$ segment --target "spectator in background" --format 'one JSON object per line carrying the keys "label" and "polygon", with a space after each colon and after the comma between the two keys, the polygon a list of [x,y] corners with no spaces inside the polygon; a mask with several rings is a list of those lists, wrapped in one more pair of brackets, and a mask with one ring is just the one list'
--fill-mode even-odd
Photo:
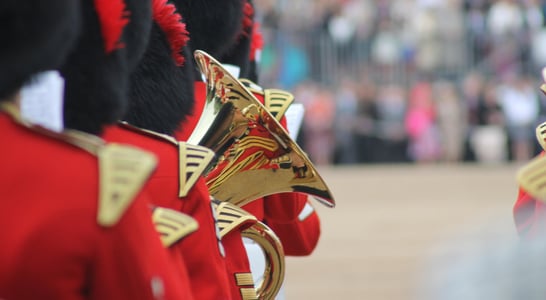
{"label": "spectator in background", "polygon": [[354,129],[357,116],[357,110],[358,102],[356,88],[356,84],[351,78],[344,78],[336,92],[335,97],[335,121],[334,125],[335,147],[335,163],[344,164],[352,164],[358,162],[357,151],[354,136]]}
{"label": "spectator in background", "polygon": [[470,53],[471,57],[470,61],[472,65],[476,65],[480,63],[489,50],[490,46],[490,38],[487,30],[486,19],[486,14],[488,5],[486,0],[465,0],[464,8],[467,39],[467,43],[471,45],[471,49]]}
{"label": "spectator in background", "polygon": [[298,92],[295,96],[304,104],[306,110],[305,115],[304,132],[306,150],[311,160],[317,165],[328,165],[333,162],[334,148],[334,137],[333,132],[335,112],[335,106],[332,93],[328,90],[318,85],[312,83],[301,86],[301,90],[305,90],[306,96],[302,97]]}
{"label": "spectator in background", "polygon": [[376,130],[376,124],[378,117],[377,105],[376,101],[377,95],[377,87],[375,81],[365,74],[364,73],[358,84],[357,93],[358,102],[357,107],[357,114],[354,131],[355,142],[358,150],[358,163],[369,163],[374,161],[377,143]]}
{"label": "spectator in background", "polygon": [[447,81],[439,81],[434,84],[433,91],[433,97],[436,104],[438,126],[442,149],[442,160],[446,162],[458,162],[462,160],[464,148],[464,143],[466,132],[466,111],[454,84]]}
{"label": "spectator in background", "polygon": [[436,110],[432,96],[432,87],[429,81],[421,80],[414,85],[410,91],[408,110],[405,121],[405,125],[409,136],[409,154],[413,161],[420,163],[438,161],[440,157],[440,142],[436,120]]}
{"label": "spectator in background", "polygon": [[518,76],[515,74],[505,77],[504,83],[497,87],[497,96],[502,109],[508,132],[509,141],[512,155],[515,161],[527,161],[534,155],[535,129],[539,115],[539,100],[536,87],[532,85],[530,78],[527,76]]}
{"label": "spectator in background", "polygon": [[483,86],[483,97],[480,97],[475,112],[476,122],[474,126],[470,142],[474,153],[478,162],[493,163],[498,163],[506,161],[509,157],[508,140],[505,124],[505,118],[497,97],[496,88],[496,81],[490,80]]}
{"label": "spectator in background", "polygon": [[385,85],[379,87],[377,99],[377,130],[378,142],[373,161],[386,163],[391,162],[407,162],[409,159],[407,155],[408,139],[404,126],[404,120],[406,113],[406,93],[404,88],[398,84],[393,83]]}
{"label": "spectator in background", "polygon": [[442,49],[441,38],[443,33],[440,30],[440,23],[436,11],[433,7],[428,7],[418,11],[413,21],[413,30],[415,34],[416,43],[416,64],[418,72],[426,74],[435,74],[442,62]]}
{"label": "spectator in background", "polygon": [[378,29],[371,45],[371,56],[375,70],[381,79],[386,79],[402,61],[402,46],[400,33],[394,26],[394,25],[390,19],[381,19],[378,25]]}
{"label": "spectator in background", "polygon": [[522,9],[515,0],[499,0],[493,3],[487,15],[487,28],[492,41],[491,66],[494,73],[500,76],[506,76],[511,73],[516,72],[521,70],[521,62],[522,52],[527,44],[527,36],[525,30],[525,20]]}
{"label": "spectator in background", "polygon": [[437,10],[436,17],[442,22],[438,22],[440,34],[441,57],[441,61],[440,65],[447,75],[453,75],[455,74],[464,67],[467,60],[465,34],[464,15],[462,11],[460,0],[444,0]]}

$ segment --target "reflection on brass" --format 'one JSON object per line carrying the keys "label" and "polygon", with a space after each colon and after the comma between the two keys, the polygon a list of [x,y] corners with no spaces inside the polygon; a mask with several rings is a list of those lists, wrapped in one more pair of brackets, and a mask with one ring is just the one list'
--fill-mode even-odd
{"label": "reflection on brass", "polygon": [[260,221],[242,232],[242,236],[253,240],[259,244],[263,251],[265,256],[266,265],[264,273],[263,282],[259,282],[255,283],[257,292],[259,299],[274,299],[281,287],[284,280],[285,270],[285,261],[283,249],[279,239],[270,228]]}
{"label": "reflection on brass", "polygon": [[253,82],[251,80],[243,78],[239,80],[248,90],[254,94],[258,94],[264,96],[264,105],[269,112],[279,121],[280,121],[288,109],[290,105],[294,102],[295,98],[292,94],[286,91],[278,89],[264,89]]}
{"label": "reflection on brass", "polygon": [[166,248],[170,247],[180,240],[198,229],[198,222],[190,216],[180,212],[170,209],[159,207],[155,207],[152,216],[152,220],[157,232],[159,233],[162,243]]}
{"label": "reflection on brass", "polygon": [[[335,207],[335,202],[329,189],[307,156],[274,117],[241,82],[231,76],[214,58],[202,51],[197,50],[194,55],[198,66],[206,81],[207,93],[203,112],[195,129],[188,141],[193,144],[197,144],[213,149],[217,158],[206,178],[211,194],[218,199],[242,206],[263,196],[284,192],[297,192],[309,194],[327,207]],[[289,155],[292,164],[286,165],[286,155]]]}
{"label": "reflection on brass", "polygon": [[[244,210],[228,202],[223,202],[216,199],[212,201],[220,231],[221,238],[235,230],[241,231],[241,235],[254,241],[262,248],[265,258],[265,269],[263,278],[263,282],[255,283],[258,299],[274,299],[279,291],[284,279],[285,269],[285,261],[284,252],[280,240],[268,226],[257,220],[257,218]],[[249,283],[252,277],[246,277],[245,283]]]}

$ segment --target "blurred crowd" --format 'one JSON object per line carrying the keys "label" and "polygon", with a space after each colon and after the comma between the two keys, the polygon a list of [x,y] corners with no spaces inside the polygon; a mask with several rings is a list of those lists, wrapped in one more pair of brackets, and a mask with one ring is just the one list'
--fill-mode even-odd
{"label": "blurred crowd", "polygon": [[342,164],[388,162],[486,162],[527,161],[540,150],[535,137],[535,127],[546,119],[546,98],[540,91],[542,80],[541,70],[546,64],[546,1],[530,0],[295,0],[289,1],[257,0],[258,12],[266,45],[262,52],[260,64],[260,81],[267,86],[276,86],[290,90],[306,108],[306,117],[299,139],[304,148],[316,164]]}

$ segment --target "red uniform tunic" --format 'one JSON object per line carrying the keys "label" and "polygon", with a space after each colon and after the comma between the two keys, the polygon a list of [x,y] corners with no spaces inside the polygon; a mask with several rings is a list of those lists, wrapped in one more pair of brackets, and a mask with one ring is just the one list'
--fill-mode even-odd
{"label": "red uniform tunic", "polygon": [[154,204],[158,206],[169,208],[185,213],[196,219],[199,225],[199,229],[185,238],[174,246],[177,250],[181,252],[187,267],[193,293],[195,299],[231,299],[229,293],[229,286],[223,250],[217,237],[217,230],[210,201],[210,195],[203,179],[198,180],[187,196],[183,198],[179,198],[179,153],[178,146],[164,139],[130,129],[122,125],[109,127],[105,130],[104,137],[107,141],[127,143],[154,153],[159,159],[158,167],[145,188]]}
{"label": "red uniform tunic", "polygon": [[[237,274],[251,274],[251,271],[246,252],[241,236],[240,231],[234,230],[222,238],[222,242],[226,252],[227,273],[229,278],[229,286],[233,299],[244,299],[242,290],[252,287],[247,284],[242,286],[237,280]],[[196,102],[193,114],[188,117],[185,123],[181,125],[182,131],[176,133],[176,139],[184,141],[188,139],[193,129],[197,124],[201,115],[203,107],[203,102],[206,95],[206,87],[204,82],[195,82],[195,88],[194,93]]]}
{"label": "red uniform tunic", "polygon": [[[514,206],[513,211],[514,219],[517,231],[520,236],[526,238],[532,238],[546,233],[546,203],[536,200],[524,190],[520,187],[518,194],[517,200]],[[546,153],[542,152],[542,156]]]}
{"label": "red uniform tunic", "polygon": [[115,224],[103,227],[97,223],[99,196],[99,170],[97,157],[81,149],[55,138],[49,137],[21,125],[5,113],[0,112],[0,130],[4,142],[0,148],[0,180],[2,187],[0,225],[3,229],[0,235],[0,299],[185,299],[174,270],[153,226],[147,200],[138,195]]}

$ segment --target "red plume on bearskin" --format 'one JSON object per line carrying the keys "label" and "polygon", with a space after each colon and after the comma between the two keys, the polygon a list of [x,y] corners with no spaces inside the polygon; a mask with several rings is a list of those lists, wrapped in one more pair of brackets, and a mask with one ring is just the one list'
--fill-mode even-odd
{"label": "red plume on bearskin", "polygon": [[263,49],[264,43],[263,36],[260,27],[260,23],[256,22],[254,24],[253,32],[252,30],[251,47],[249,57],[251,61],[255,61],[256,59],[256,55],[259,50]]}
{"label": "red plume on bearskin", "polygon": [[153,0],[153,19],[159,26],[167,37],[172,53],[173,58],[178,66],[182,66],[184,63],[184,57],[182,53],[183,48],[189,40],[189,35],[185,25],[182,21],[182,16],[176,11],[176,7],[172,4],[168,4],[166,0]]}
{"label": "red plume on bearskin", "polygon": [[125,2],[122,0],[94,0],[95,7],[101,26],[101,31],[104,43],[105,52],[108,54],[117,49],[124,47],[123,43],[120,42],[124,27],[129,23],[129,14],[126,10]]}
{"label": "red plume on bearskin", "polygon": [[253,24],[254,13],[254,9],[252,5],[247,1],[246,0],[243,8],[242,31],[242,35],[248,36],[251,31]]}

